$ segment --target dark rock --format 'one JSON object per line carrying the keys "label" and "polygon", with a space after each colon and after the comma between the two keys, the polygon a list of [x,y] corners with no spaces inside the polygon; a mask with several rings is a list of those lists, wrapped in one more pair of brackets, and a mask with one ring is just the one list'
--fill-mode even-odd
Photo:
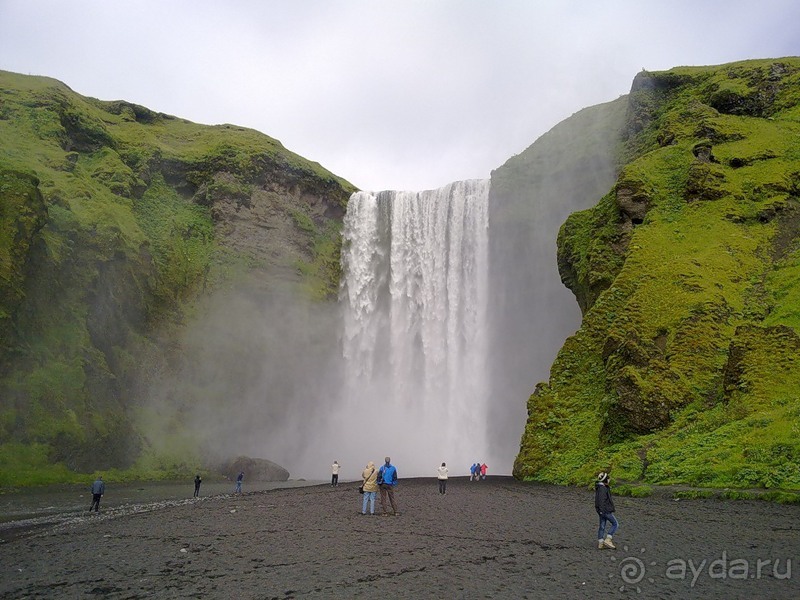
{"label": "dark rock", "polygon": [[644,220],[650,205],[650,200],[647,194],[640,188],[629,186],[621,186],[616,188],[616,202],[621,214],[626,221],[634,225],[641,224]]}
{"label": "dark rock", "polygon": [[719,166],[715,165],[710,162],[698,159],[689,168],[689,174],[684,193],[685,201],[690,202],[716,200],[723,197],[727,193],[724,187],[725,181],[725,177]]}
{"label": "dark rock", "polygon": [[220,472],[231,480],[235,480],[240,472],[244,472],[244,477],[245,481],[287,481],[290,474],[286,469],[269,460],[240,456],[220,466]]}

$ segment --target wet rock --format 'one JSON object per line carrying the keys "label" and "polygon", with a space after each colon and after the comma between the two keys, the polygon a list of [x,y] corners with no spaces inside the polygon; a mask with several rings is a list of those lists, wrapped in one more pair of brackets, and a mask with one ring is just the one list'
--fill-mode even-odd
{"label": "wet rock", "polygon": [[221,466],[220,472],[231,480],[235,480],[240,472],[245,472],[244,481],[284,481],[288,480],[290,474],[286,469],[269,460],[244,456],[240,456],[232,460]]}

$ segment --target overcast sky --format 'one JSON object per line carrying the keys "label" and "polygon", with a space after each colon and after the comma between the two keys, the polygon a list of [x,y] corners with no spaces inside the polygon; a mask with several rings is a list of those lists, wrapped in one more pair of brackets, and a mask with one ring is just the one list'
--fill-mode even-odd
{"label": "overcast sky", "polygon": [[280,140],[287,148],[319,163],[363,189],[429,189],[460,179],[483,178],[560,121],[584,107],[608,101],[628,92],[633,78],[640,69],[662,70],[681,65],[709,65],[744,59],[800,55],[800,3],[796,0],[585,0],[430,0],[408,1],[354,0],[139,0],[0,0],[0,69],[57,78],[81,94],[108,100],[123,99],[200,123],[231,123],[253,128]]}

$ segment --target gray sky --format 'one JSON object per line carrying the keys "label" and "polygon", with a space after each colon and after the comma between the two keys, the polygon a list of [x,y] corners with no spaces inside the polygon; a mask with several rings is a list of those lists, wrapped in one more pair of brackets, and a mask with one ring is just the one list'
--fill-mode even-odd
{"label": "gray sky", "polygon": [[560,121],[584,107],[614,99],[628,92],[632,79],[640,69],[661,70],[680,65],[708,65],[744,59],[800,55],[800,3],[795,0],[673,0],[660,2],[653,0],[459,0],[390,1],[372,0],[139,0],[0,0],[0,69],[54,77],[82,94],[108,100],[123,99],[203,124],[232,123],[257,129],[364,189],[429,189],[460,179],[483,178]]}

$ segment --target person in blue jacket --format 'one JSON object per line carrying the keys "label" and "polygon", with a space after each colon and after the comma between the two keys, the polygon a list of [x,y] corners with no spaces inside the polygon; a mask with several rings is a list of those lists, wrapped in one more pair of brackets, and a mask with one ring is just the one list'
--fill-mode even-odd
{"label": "person in blue jacket", "polygon": [[104,494],[105,486],[101,475],[100,474],[96,480],[93,483],[91,487],[92,499],[92,503],[90,507],[89,512],[93,509],[97,512],[99,511],[99,506],[100,500]]}
{"label": "person in blue jacket", "polygon": [[[394,515],[399,515],[395,500],[394,491],[397,484],[397,470],[395,466],[391,464],[391,459],[387,456],[385,459],[385,464],[381,466],[378,472],[378,480],[381,498],[382,516],[386,516],[390,514]],[[387,510],[387,503],[386,505],[387,495],[393,511],[390,513]]]}

